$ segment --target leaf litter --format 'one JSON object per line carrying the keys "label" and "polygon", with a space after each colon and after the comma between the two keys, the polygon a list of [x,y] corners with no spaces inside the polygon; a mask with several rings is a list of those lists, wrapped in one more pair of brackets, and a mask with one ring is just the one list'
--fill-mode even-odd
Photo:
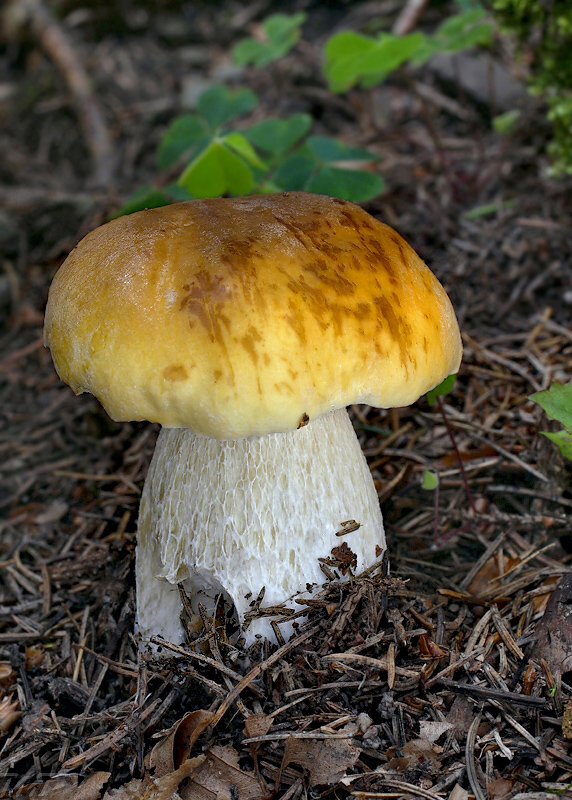
{"label": "leaf litter", "polygon": [[[115,425],[89,396],[76,397],[60,383],[41,344],[42,309],[51,274],[79,236],[104,221],[116,202],[102,192],[87,196],[73,174],[62,192],[58,174],[35,160],[31,127],[15,120],[7,140],[12,182],[24,190],[0,190],[3,207],[19,215],[25,235],[7,253],[8,295],[0,283],[0,300],[8,311],[0,339],[0,401],[7,424],[0,426],[1,479],[0,714],[0,797],[94,800],[279,797],[289,800],[312,797],[536,798],[570,794],[572,763],[569,748],[572,715],[567,616],[571,510],[570,467],[538,432],[548,425],[528,395],[570,380],[572,349],[569,301],[570,182],[551,182],[539,176],[536,153],[527,135],[515,136],[509,148],[489,130],[467,97],[460,116],[445,109],[443,89],[427,74],[419,78],[420,94],[410,86],[392,85],[389,117],[375,121],[368,110],[314,91],[327,130],[354,145],[376,146],[389,190],[368,209],[399,229],[435,270],[453,299],[465,336],[465,361],[451,393],[441,398],[446,418],[426,403],[387,412],[360,406],[351,414],[383,502],[391,562],[361,576],[352,575],[351,536],[359,535],[359,520],[340,520],[340,549],[324,556],[332,577],[294,620],[295,636],[276,648],[260,641],[247,655],[235,649],[218,628],[201,620],[184,645],[163,644],[160,656],[139,657],[134,632],[133,566],[138,502],[157,429],[145,424]],[[116,118],[124,148],[121,177],[126,195],[133,189],[158,120],[147,104],[161,100],[163,109],[177,109],[172,54],[157,43],[127,37],[121,54],[123,83],[109,92],[110,107],[132,109]],[[42,143],[76,141],[82,133],[63,111],[31,107],[29,117]],[[83,42],[99,82],[114,88],[118,54],[106,37]],[[293,63],[287,59],[256,87],[273,116],[288,93],[275,91],[275,82],[293,82]],[[505,194],[516,202],[495,215],[471,219],[461,212]],[[425,469],[438,475],[438,493],[421,489]],[[207,8],[196,12],[199,28],[208,32],[212,19]],[[24,85],[32,79],[33,58],[17,78]],[[296,111],[309,110],[302,92]],[[371,97],[387,104],[383,89]],[[54,148],[62,165],[70,156]],[[264,611],[263,597],[251,614]]]}

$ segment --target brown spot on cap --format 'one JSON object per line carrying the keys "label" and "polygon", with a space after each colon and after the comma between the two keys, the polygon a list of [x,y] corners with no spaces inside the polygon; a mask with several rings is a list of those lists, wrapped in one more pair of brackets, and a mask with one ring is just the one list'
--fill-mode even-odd
{"label": "brown spot on cap", "polygon": [[170,365],[163,370],[163,376],[165,380],[175,382],[173,381],[177,381],[186,380],[188,376],[186,369],[181,365]]}

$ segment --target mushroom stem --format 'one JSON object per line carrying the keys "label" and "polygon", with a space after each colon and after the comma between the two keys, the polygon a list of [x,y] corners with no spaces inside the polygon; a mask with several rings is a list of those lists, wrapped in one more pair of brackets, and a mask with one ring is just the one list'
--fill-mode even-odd
{"label": "mushroom stem", "polygon": [[[213,598],[222,593],[233,601],[240,623],[261,589],[265,588],[263,607],[274,606],[309,588],[308,584],[320,585],[325,581],[318,559],[331,557],[331,550],[345,542],[357,558],[357,571],[372,565],[386,545],[378,498],[369,469],[345,408],[327,413],[297,431],[225,441],[201,436],[183,428],[161,430],[143,493],[140,509],[137,566],[138,626],[143,638],[158,634],[173,642],[182,642],[181,605],[177,584],[181,582],[196,605],[200,601],[213,607]],[[248,644],[258,633],[275,638],[268,618],[253,619],[245,634]],[[347,523],[351,519],[359,523],[359,529],[337,536]]]}

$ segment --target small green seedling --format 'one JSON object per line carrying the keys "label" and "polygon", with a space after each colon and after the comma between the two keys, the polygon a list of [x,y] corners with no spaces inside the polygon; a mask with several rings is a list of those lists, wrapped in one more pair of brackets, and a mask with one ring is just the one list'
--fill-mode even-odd
{"label": "small green seedling", "polygon": [[439,485],[439,480],[438,475],[434,472],[428,469],[424,469],[422,477],[422,483],[421,485],[422,489],[432,491],[436,490]]}
{"label": "small green seedling", "polygon": [[235,128],[236,119],[248,113],[258,104],[258,98],[252,91],[243,88],[233,91],[223,86],[213,86],[199,97],[196,112],[183,115],[174,120],[160,142],[157,155],[157,166],[160,171],[180,170],[178,178],[163,188],[148,186],[135,193],[120,210],[117,216],[178,201],[210,197],[247,195],[251,193],[302,190],[323,194],[358,203],[369,201],[383,191],[384,184],[382,178],[366,169],[359,169],[359,164],[372,165],[379,158],[369,150],[352,147],[329,137],[311,136],[312,118],[302,112],[283,119],[271,118],[245,128]]}
{"label": "small green seedling", "polygon": [[263,37],[261,39],[255,38],[247,38],[240,41],[232,50],[233,61],[238,65],[242,66],[250,64],[260,68],[265,67],[286,55],[298,42],[301,34],[301,27],[307,16],[301,12],[292,15],[276,14],[269,16],[261,25]]}
{"label": "small green seedling", "polygon": [[438,397],[446,395],[450,393],[455,383],[456,378],[456,374],[452,374],[446,378],[437,386],[426,394],[428,402],[431,407],[436,403]]}
{"label": "small green seedling", "polygon": [[537,403],[542,407],[549,418],[558,421],[564,426],[562,430],[555,433],[549,432],[540,432],[555,444],[566,459],[572,461],[572,382],[565,385],[555,383],[547,390],[535,393],[528,398]]}
{"label": "small green seedling", "polygon": [[512,109],[493,118],[492,122],[493,130],[501,135],[505,135],[509,134],[513,131],[521,116],[521,111],[518,109]]}

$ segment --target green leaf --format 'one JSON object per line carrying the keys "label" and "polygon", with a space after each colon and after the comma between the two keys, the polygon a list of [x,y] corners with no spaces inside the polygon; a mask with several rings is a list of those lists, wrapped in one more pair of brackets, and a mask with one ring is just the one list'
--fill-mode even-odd
{"label": "green leaf", "polygon": [[306,144],[308,148],[312,151],[317,158],[324,162],[357,161],[376,161],[380,159],[376,155],[364,148],[350,147],[335,139],[322,136],[312,136],[307,139]]}
{"label": "green leaf", "polygon": [[179,178],[178,183],[182,186],[196,198],[218,197],[227,194],[239,195],[248,194],[254,186],[253,174],[243,160],[225,147],[221,142],[215,141],[192,162],[188,166]]}
{"label": "green leaf", "polygon": [[263,23],[263,28],[270,42],[282,46],[292,41],[293,37],[297,40],[299,36],[301,27],[307,18],[305,12],[299,12],[295,14],[289,15],[279,13],[269,16]]}
{"label": "green leaf", "polygon": [[200,97],[197,104],[197,108],[208,124],[213,132],[229,121],[252,110],[258,104],[258,98],[251,90],[243,88],[233,91],[224,86],[217,85],[206,90]]}
{"label": "green leaf", "polygon": [[197,149],[205,140],[207,132],[204,122],[195,114],[186,114],[175,119],[164,134],[159,145],[157,156],[157,165],[160,170],[168,169],[175,164],[186,153],[192,149]]}
{"label": "green leaf", "polygon": [[177,183],[171,183],[166,187],[165,191],[167,192],[168,196],[172,198],[171,202],[182,202],[191,200],[195,198],[185,187]]}
{"label": "green leaf", "polygon": [[512,200],[506,200],[502,201],[499,201],[478,206],[463,213],[462,216],[467,219],[475,219],[492,214],[497,214],[516,205],[516,201]]}
{"label": "green leaf", "polygon": [[364,55],[376,47],[375,40],[354,32],[347,31],[334,35],[326,44],[324,48],[325,59],[324,73],[328,81],[330,90],[336,92],[341,92],[347,90],[357,82],[360,76],[359,61]]}
{"label": "green leaf", "polygon": [[265,60],[270,53],[268,64],[274,60],[274,54],[271,47],[266,43],[252,38],[248,38],[240,41],[233,47],[231,52],[234,63],[239,66],[244,66],[251,64],[260,67],[265,65]]}
{"label": "green leaf", "polygon": [[113,219],[146,209],[159,207],[167,205],[172,202],[172,198],[165,192],[146,185],[134,193],[113,216]]}
{"label": "green leaf", "polygon": [[324,50],[325,58],[324,72],[328,80],[330,89],[335,92],[343,92],[358,83],[365,87],[370,87],[378,83],[408,60],[414,63],[423,63],[436,52],[455,52],[479,44],[491,44],[493,27],[487,19],[483,8],[477,8],[454,15],[446,19],[433,36],[427,36],[419,32],[401,36],[383,33],[376,39],[351,32],[338,33],[326,43]]}
{"label": "green leaf", "polygon": [[188,165],[179,178],[177,183],[186,189],[189,193],[198,198],[215,197],[222,196],[226,190],[226,179],[219,152],[222,146],[214,141],[196,158]]}
{"label": "green leaf", "polygon": [[558,421],[564,426],[564,430],[555,433],[547,432],[541,432],[558,446],[563,456],[572,461],[572,382],[565,385],[554,383],[549,389],[533,394],[529,398],[541,406],[549,418]]}
{"label": "green leaf", "polygon": [[364,35],[351,31],[344,31],[333,36],[327,41],[324,47],[324,52],[327,62],[339,62],[345,59],[349,60],[356,56],[361,56],[366,52],[375,48],[376,44],[375,40]]}
{"label": "green leaf", "polygon": [[364,76],[370,73],[381,73],[388,74],[401,65],[417,51],[424,43],[425,37],[420,33],[413,33],[402,37],[390,35],[386,35],[378,42],[377,46],[362,57],[359,62],[360,73]]}
{"label": "green leaf", "polygon": [[434,405],[438,396],[443,396],[449,394],[453,387],[456,379],[456,374],[452,374],[446,378],[437,386],[427,393],[427,399],[430,406]]}
{"label": "green leaf", "polygon": [[477,8],[483,9],[482,8],[481,0],[455,0],[457,6],[463,11],[471,10]]}
{"label": "green leaf", "polygon": [[305,187],[307,191],[323,194],[357,203],[366,203],[383,192],[384,182],[380,176],[361,170],[353,170],[336,168],[328,165],[319,170],[316,174],[312,176]]}
{"label": "green leaf", "polygon": [[493,24],[486,19],[486,14],[483,8],[475,8],[447,18],[437,30],[432,38],[438,44],[440,51],[452,53],[477,45],[488,45],[492,42]]}
{"label": "green leaf", "polygon": [[271,180],[283,191],[296,191],[306,189],[309,180],[317,167],[317,160],[312,156],[299,151],[286,158],[278,167],[272,176]]}
{"label": "green leaf", "polygon": [[542,432],[542,434],[556,444],[563,456],[572,462],[572,431],[563,430],[556,433]]}
{"label": "green leaf", "polygon": [[439,480],[437,474],[425,468],[423,472],[422,483],[422,489],[429,490],[435,490],[439,484]]}
{"label": "green leaf", "polygon": [[279,14],[270,15],[262,24],[264,40],[248,38],[241,41],[232,49],[232,55],[235,63],[241,66],[252,64],[257,67],[264,67],[286,55],[298,41],[301,33],[300,29],[307,16],[301,12],[293,15]]}
{"label": "green leaf", "polygon": [[494,131],[502,135],[506,135],[512,132],[521,115],[520,109],[512,109],[501,114],[493,118],[492,123]]}
{"label": "green leaf", "polygon": [[[360,81],[365,81],[370,85],[380,82],[386,75],[401,65],[417,51],[425,43],[425,36],[419,32],[400,37],[385,33],[376,40],[365,37],[354,35],[339,39],[344,34],[339,34],[327,43],[325,49],[327,59],[324,69],[331,90],[335,92],[345,91]],[[348,46],[344,53],[344,44]]]}
{"label": "green leaf", "polygon": [[540,405],[544,410],[549,418],[558,421],[572,433],[572,382],[565,385],[558,383],[553,383],[549,389],[531,395],[529,398]]}
{"label": "green leaf", "polygon": [[411,54],[409,59],[412,65],[419,65],[423,64],[442,49],[437,40],[432,37],[424,36],[424,40],[415,52]]}
{"label": "green leaf", "polygon": [[251,192],[254,187],[254,178],[252,172],[243,160],[225,147],[222,147],[220,156],[226,178],[227,184],[226,193],[236,196],[245,195]]}
{"label": "green leaf", "polygon": [[231,132],[225,136],[223,140],[225,145],[242,157],[247,163],[264,171],[267,171],[267,166],[259,157],[249,142],[242,133],[236,132]]}
{"label": "green leaf", "polygon": [[284,155],[298,141],[307,134],[312,125],[312,117],[307,114],[300,113],[285,119],[268,119],[254,125],[243,132],[245,137],[258,149],[275,156]]}

